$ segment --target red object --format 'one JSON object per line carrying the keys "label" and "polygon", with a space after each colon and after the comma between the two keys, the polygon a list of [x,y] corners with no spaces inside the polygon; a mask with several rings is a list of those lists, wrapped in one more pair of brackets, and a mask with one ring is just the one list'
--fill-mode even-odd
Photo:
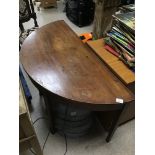
{"label": "red object", "polygon": [[105,45],[104,48],[111,53],[116,56],[119,57],[119,54],[112,48],[108,45]]}

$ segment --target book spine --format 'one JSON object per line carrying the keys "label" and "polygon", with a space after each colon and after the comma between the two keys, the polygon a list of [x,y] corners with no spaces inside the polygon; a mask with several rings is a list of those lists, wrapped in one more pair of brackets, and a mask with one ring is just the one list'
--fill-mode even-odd
{"label": "book spine", "polygon": [[118,43],[122,45],[128,49],[132,52],[134,52],[134,48],[129,44],[124,41],[111,33],[107,33],[107,37],[108,36],[112,38],[118,42]]}

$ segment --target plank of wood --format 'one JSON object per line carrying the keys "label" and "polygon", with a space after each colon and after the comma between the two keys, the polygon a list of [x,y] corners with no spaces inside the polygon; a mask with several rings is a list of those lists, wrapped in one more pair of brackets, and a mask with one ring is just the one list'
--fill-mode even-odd
{"label": "plank of wood", "polygon": [[126,85],[128,85],[134,82],[135,80],[135,74],[118,58],[109,52],[105,49],[104,48],[104,42],[103,38],[101,39],[100,39],[93,41],[89,41],[87,42],[88,46],[92,49],[107,66],[117,75],[119,79],[123,81]]}
{"label": "plank of wood", "polygon": [[20,139],[19,142],[20,143],[24,143],[22,142],[28,141],[37,136],[33,135],[25,138]]}
{"label": "plank of wood", "polygon": [[22,88],[23,90],[22,85],[20,80],[19,87],[19,115],[27,113],[27,109],[25,104],[25,100],[23,92]]}

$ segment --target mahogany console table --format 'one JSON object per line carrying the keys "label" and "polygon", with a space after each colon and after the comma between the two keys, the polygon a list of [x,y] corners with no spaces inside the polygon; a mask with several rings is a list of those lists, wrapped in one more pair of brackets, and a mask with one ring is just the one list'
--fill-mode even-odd
{"label": "mahogany console table", "polygon": [[38,29],[34,32],[29,35],[22,45],[20,53],[20,60],[25,70],[34,84],[39,89],[40,93],[44,96],[50,120],[50,127],[52,132],[54,133],[54,126],[53,121],[54,117],[51,112],[52,102],[56,103],[60,102],[65,104],[66,102],[70,104],[74,104],[77,106],[81,106],[84,108],[88,108],[93,111],[97,111],[118,110],[120,111],[112,125],[107,137],[105,141],[109,142],[116,129],[118,125],[118,121],[122,116],[124,111],[130,102],[134,100],[134,96],[130,90],[107,68],[104,64],[93,52],[87,45],[83,44],[79,38],[64,21],[57,21],[46,25]]}

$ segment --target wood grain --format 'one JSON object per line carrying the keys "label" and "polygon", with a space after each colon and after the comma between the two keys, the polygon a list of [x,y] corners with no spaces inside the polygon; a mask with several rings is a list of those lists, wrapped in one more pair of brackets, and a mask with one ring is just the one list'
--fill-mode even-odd
{"label": "wood grain", "polygon": [[87,42],[88,45],[103,61],[120,79],[121,80],[127,85],[128,85],[135,82],[135,74],[118,58],[112,54],[110,53],[105,49],[104,48],[104,44],[103,37],[102,39],[94,40],[96,41],[91,41]]}
{"label": "wood grain", "polygon": [[44,26],[32,33],[25,41],[21,49],[20,56],[20,60],[25,70],[32,79],[44,89],[47,90],[53,94],[70,100],[79,102],[83,103],[98,104],[116,104],[116,98],[122,98],[126,103],[134,99],[133,95],[119,79],[113,74],[111,72],[93,52],[87,47],[69,27],[64,21],[57,21]]}

